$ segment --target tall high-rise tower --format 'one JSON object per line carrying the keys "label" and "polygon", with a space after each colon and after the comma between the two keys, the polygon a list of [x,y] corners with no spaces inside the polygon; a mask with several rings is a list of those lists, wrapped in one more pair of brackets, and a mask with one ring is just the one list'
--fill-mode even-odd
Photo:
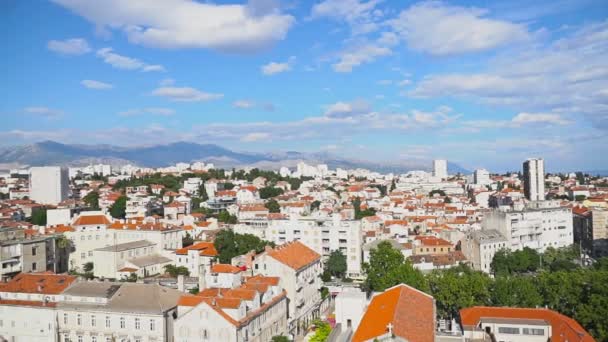
{"label": "tall high-rise tower", "polygon": [[32,167],[30,170],[30,198],[36,202],[42,204],[49,204],[56,205],[68,198],[69,185],[68,172],[67,168],[61,167]]}
{"label": "tall high-rise tower", "polygon": [[444,179],[448,177],[447,164],[447,160],[434,160],[433,163],[433,176],[438,177],[442,179]]}
{"label": "tall high-rise tower", "polygon": [[523,164],[524,193],[526,198],[531,201],[541,201],[545,199],[544,166],[544,162],[542,158],[531,158],[526,160]]}

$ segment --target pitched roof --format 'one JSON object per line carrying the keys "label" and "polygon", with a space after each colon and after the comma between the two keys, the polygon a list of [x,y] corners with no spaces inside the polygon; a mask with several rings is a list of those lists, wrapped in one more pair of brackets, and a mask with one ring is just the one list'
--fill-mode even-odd
{"label": "pitched roof", "polygon": [[385,291],[373,297],[356,331],[353,336],[352,341],[367,341],[387,334],[389,324],[391,325],[393,334],[406,340],[420,342],[434,342],[435,336],[435,305],[433,297],[404,284],[400,284]]}
{"label": "pitched roof", "polygon": [[7,283],[0,283],[0,292],[27,293],[54,294],[60,294],[76,280],[75,276],[55,274],[51,272],[44,272],[42,273],[21,273],[16,276]]}
{"label": "pitched roof", "polygon": [[552,310],[546,309],[521,308],[499,307],[489,307],[477,306],[475,307],[467,308],[460,310],[461,321],[463,326],[476,326],[482,318],[500,318],[523,319],[539,319],[548,322],[552,328],[551,342],[563,342],[568,341],[573,342],[577,341],[584,342],[592,342],[594,340],[578,322],[566,316]]}
{"label": "pitched roof", "polygon": [[110,225],[111,223],[105,215],[101,214],[97,215],[82,215],[77,218],[73,225],[77,226],[82,225]]}
{"label": "pitched roof", "polygon": [[211,272],[214,273],[231,273],[235,274],[241,272],[241,269],[235,266],[228,264],[215,264],[211,266]]}
{"label": "pitched roof", "polygon": [[268,255],[278,261],[295,270],[299,270],[321,259],[321,255],[319,254],[302,243],[298,241],[294,241],[289,243],[284,244],[273,249],[269,249],[267,252]]}
{"label": "pitched roof", "polygon": [[215,248],[213,243],[211,242],[199,242],[187,247],[176,250],[176,254],[179,255],[187,255],[189,250],[195,250],[199,251],[199,255],[204,256],[217,256],[218,254],[217,250]]}

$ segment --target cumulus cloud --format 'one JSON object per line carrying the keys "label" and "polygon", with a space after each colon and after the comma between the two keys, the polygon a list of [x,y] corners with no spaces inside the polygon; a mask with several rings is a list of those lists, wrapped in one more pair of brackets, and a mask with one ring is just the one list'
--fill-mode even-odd
{"label": "cumulus cloud", "polygon": [[572,30],[565,36],[555,41],[523,51],[517,54],[509,53],[501,54],[491,60],[483,71],[474,73],[458,73],[434,74],[424,77],[407,95],[417,97],[450,97],[463,98],[491,105],[512,108],[519,112],[567,114],[571,115],[582,114],[598,128],[608,129],[608,108],[606,104],[606,96],[602,96],[601,89],[608,89],[608,61],[605,57],[608,53],[608,22],[585,24],[577,29]]}
{"label": "cumulus cloud", "polygon": [[144,72],[157,71],[165,71],[165,68],[161,65],[153,65],[145,63],[138,59],[125,56],[115,53],[112,48],[107,47],[105,48],[99,49],[96,53],[97,56],[103,59],[105,63],[109,64],[115,68],[129,70],[139,70]]}
{"label": "cumulus cloud", "polygon": [[357,100],[350,102],[337,102],[328,106],[325,112],[325,116],[335,118],[340,118],[358,116],[362,115],[369,114],[371,110],[371,108],[368,102],[364,100]]}
{"label": "cumulus cloud", "polygon": [[207,48],[230,52],[250,52],[265,48],[277,41],[284,39],[295,20],[291,15],[282,14],[276,2],[265,0],[255,0],[243,5],[233,4],[215,4],[189,0],[143,1],[138,2],[118,0],[95,1],[87,0],[52,0],[56,3],[85,18],[102,30],[121,30],[132,43],[161,48]]}
{"label": "cumulus cloud", "polygon": [[332,65],[334,71],[346,73],[347,72],[351,72],[353,68],[365,63],[373,62],[376,58],[392,54],[392,50],[390,48],[373,43],[369,43],[365,44],[356,44],[345,50],[339,54],[338,61]]}
{"label": "cumulus cloud", "polygon": [[164,97],[169,99],[173,101],[184,102],[194,102],[207,101],[219,99],[223,97],[223,94],[211,93],[206,92],[190,87],[170,87],[161,87],[157,88],[152,91],[152,95]]}
{"label": "cumulus cloud", "polygon": [[85,54],[91,51],[87,41],[81,38],[73,38],[60,41],[58,40],[50,40],[47,44],[47,48],[51,51],[61,54],[68,55],[80,55]]}
{"label": "cumulus cloud", "polygon": [[563,118],[559,114],[545,113],[529,113],[523,112],[516,115],[512,120],[513,123],[518,124],[537,124],[539,123],[544,124],[548,124],[565,125],[571,122]]}
{"label": "cumulus cloud", "polygon": [[339,21],[345,22],[349,24],[354,35],[369,33],[377,30],[380,25],[378,21],[383,15],[382,11],[375,9],[382,0],[372,0],[368,1],[356,0],[325,0],[313,5],[311,12],[311,19],[324,17]]}
{"label": "cumulus cloud", "polygon": [[511,43],[525,41],[531,38],[525,25],[494,19],[487,18],[487,11],[482,9],[453,6],[437,1],[429,1],[415,4],[400,13],[399,17],[389,22],[392,27],[406,42],[409,48],[435,55],[446,55],[477,52],[491,49]]}
{"label": "cumulus cloud", "polygon": [[104,82],[92,80],[82,80],[81,83],[84,87],[91,89],[99,90],[103,90],[112,89],[113,85]]}
{"label": "cumulus cloud", "polygon": [[291,70],[292,66],[295,61],[295,57],[291,56],[286,62],[271,62],[261,67],[261,72],[265,75],[272,75],[289,71]]}

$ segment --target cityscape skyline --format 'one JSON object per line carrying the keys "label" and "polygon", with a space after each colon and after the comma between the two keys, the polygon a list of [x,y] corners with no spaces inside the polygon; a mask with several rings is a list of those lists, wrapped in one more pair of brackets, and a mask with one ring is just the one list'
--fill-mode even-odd
{"label": "cityscape skyline", "polygon": [[[3,2],[0,25],[4,37],[1,86],[7,90],[0,111],[4,124],[0,132],[0,147],[47,140],[82,144],[151,145],[182,141],[217,144],[238,151],[266,152],[292,150],[306,152],[327,151],[337,155],[376,161],[444,158],[472,169],[517,170],[525,158],[536,156],[546,159],[548,170],[606,170],[608,161],[595,157],[608,147],[606,107],[608,31],[606,7],[600,1],[560,2],[529,5],[522,2],[494,5],[471,2],[326,1],[308,2],[251,1],[243,5],[225,1],[209,4],[184,0],[174,0],[158,6],[140,4],[131,8],[119,0],[101,9],[96,2],[59,0],[48,2]],[[235,20],[218,19],[221,34],[208,35],[210,28],[203,24],[212,12]],[[246,33],[234,29],[239,25],[252,25]]]}

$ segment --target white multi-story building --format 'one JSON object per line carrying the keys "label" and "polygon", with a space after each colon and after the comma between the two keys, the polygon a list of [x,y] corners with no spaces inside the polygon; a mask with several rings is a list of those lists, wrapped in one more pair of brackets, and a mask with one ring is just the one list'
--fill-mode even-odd
{"label": "white multi-story building", "polygon": [[541,201],[545,199],[545,191],[544,168],[544,161],[540,158],[532,158],[525,161],[523,165],[524,193],[526,198],[531,201]]}
{"label": "white multi-story building", "polygon": [[61,341],[94,341],[98,342],[125,341],[141,342],[148,341],[170,341],[173,335],[173,322],[176,315],[177,305],[182,292],[154,284],[99,282],[81,282],[74,284],[62,293],[64,300],[57,304],[58,335]]}
{"label": "white multi-story building", "polygon": [[181,297],[178,307],[178,317],[175,322],[174,337],[172,341],[179,342],[204,341],[241,342],[264,342],[269,341],[275,336],[287,334],[287,300],[286,293],[279,285],[279,279],[275,277],[265,277],[255,276],[247,278],[244,283],[224,288],[206,288],[195,295],[185,295]]}
{"label": "white multi-story building", "polygon": [[69,178],[67,168],[57,167],[32,167],[30,170],[30,198],[40,204],[50,204],[55,205],[67,199],[68,198],[69,184],[68,185]]}
{"label": "white multi-story building", "polygon": [[507,244],[508,240],[496,230],[479,230],[471,232],[462,242],[461,245],[462,251],[473,269],[487,273],[491,273],[491,263],[497,251],[508,248]]}
{"label": "white multi-story building", "polygon": [[346,256],[347,264],[347,272],[349,276],[355,277],[361,275],[362,251],[362,236],[361,221],[349,220],[341,220],[338,214],[331,218],[319,218],[301,217],[296,219],[284,220],[271,220],[265,231],[265,238],[279,245],[293,241],[299,241],[323,256],[325,258],[329,257],[331,252],[339,250]]}
{"label": "white multi-story building", "polygon": [[491,184],[490,174],[488,170],[484,169],[478,169],[474,171],[474,183],[480,185],[486,185]]}
{"label": "white multi-story building", "polygon": [[312,319],[319,316],[321,299],[319,290],[321,286],[320,276],[323,271],[321,260],[321,255],[298,241],[294,241],[280,246],[274,249],[267,247],[266,251],[256,257],[253,269],[254,274],[280,278],[279,286],[286,290],[289,304],[288,311],[290,330],[298,328],[300,322],[307,326]]}
{"label": "white multi-story building", "polygon": [[547,247],[552,247],[556,248],[570,246],[573,242],[573,225],[572,212],[571,208],[565,207],[560,207],[558,202],[544,201],[542,202],[533,202],[527,207],[520,210],[514,210],[510,209],[502,210],[494,210],[485,214],[482,223],[483,230],[490,230],[494,229],[500,232],[507,240],[507,248],[511,250],[518,250],[528,247],[543,253]]}
{"label": "white multi-story building", "polygon": [[444,179],[448,177],[447,164],[447,160],[444,160],[440,159],[438,160],[433,160],[433,176],[442,179]]}

